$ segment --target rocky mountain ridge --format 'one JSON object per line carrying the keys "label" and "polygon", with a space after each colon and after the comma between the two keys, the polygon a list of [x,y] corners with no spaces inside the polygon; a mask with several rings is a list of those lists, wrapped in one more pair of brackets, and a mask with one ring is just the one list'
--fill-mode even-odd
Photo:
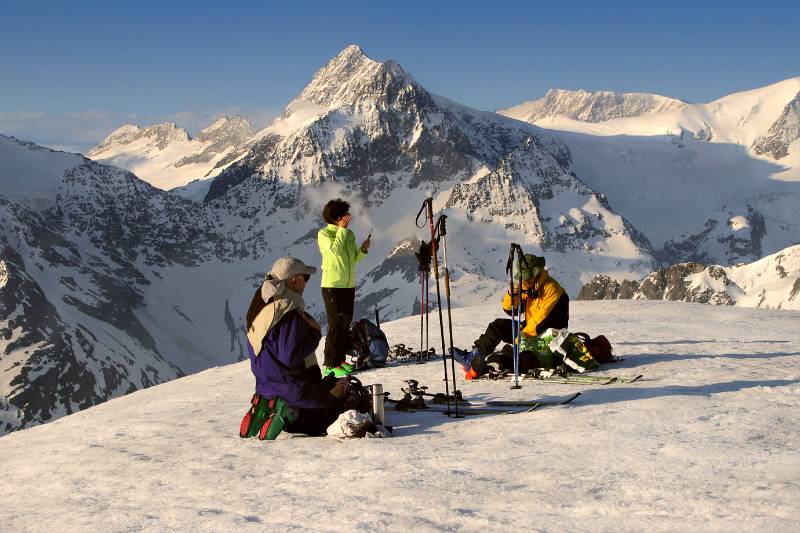
{"label": "rocky mountain ridge", "polygon": [[625,279],[618,281],[606,275],[599,275],[583,286],[578,296],[579,300],[635,299],[667,300],[718,305],[742,306],[772,309],[789,309],[800,310],[800,245],[795,245],[775,254],[763,258],[753,263],[728,267],[690,262],[678,264],[653,272],[640,281]]}
{"label": "rocky mountain ridge", "polygon": [[760,155],[768,155],[777,160],[787,157],[789,154],[789,147],[800,138],[800,91],[796,96],[788,103],[781,114],[772,125],[766,134],[756,139],[753,145],[753,150]]}

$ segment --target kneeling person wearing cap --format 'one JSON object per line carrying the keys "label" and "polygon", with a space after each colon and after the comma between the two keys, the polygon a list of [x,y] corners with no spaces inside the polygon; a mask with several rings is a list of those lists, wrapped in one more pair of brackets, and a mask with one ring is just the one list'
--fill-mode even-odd
{"label": "kneeling person wearing cap", "polygon": [[[550,277],[545,267],[545,258],[525,253],[525,263],[521,265],[518,277],[522,282],[521,300],[524,311],[524,320],[520,325],[520,330],[523,337],[535,337],[549,328],[564,329],[568,327],[569,315],[569,298],[566,292],[554,278]],[[454,347],[452,355],[464,368],[468,379],[480,376],[484,371],[487,356],[492,353],[500,342],[513,343],[512,319],[498,318],[489,324],[485,332],[475,342],[471,352]],[[517,304],[517,294],[512,295],[506,290],[502,303],[503,310],[510,315]],[[521,372],[527,366],[538,366],[537,362],[531,360],[530,365],[520,359]],[[509,361],[500,361],[504,367],[510,366]]]}
{"label": "kneeling person wearing cap", "polygon": [[276,261],[261,286],[255,293],[246,316],[249,359],[256,382],[256,391],[251,401],[251,405],[240,426],[240,437],[258,436],[262,440],[272,440],[282,431],[312,435],[323,435],[328,427],[345,409],[342,399],[347,393],[347,379],[323,379],[316,358],[315,351],[321,339],[320,325],[305,311],[302,295],[307,282],[316,269],[295,258],[283,257]]}

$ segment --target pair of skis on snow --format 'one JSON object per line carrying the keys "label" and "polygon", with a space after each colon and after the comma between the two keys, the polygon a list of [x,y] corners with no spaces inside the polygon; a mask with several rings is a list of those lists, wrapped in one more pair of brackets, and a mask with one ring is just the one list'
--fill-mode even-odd
{"label": "pair of skis on snow", "polygon": [[613,383],[633,383],[641,379],[643,374],[622,376],[598,376],[574,374],[565,375],[537,376],[533,374],[525,374],[523,377],[524,380],[535,380],[548,383],[569,384],[600,385],[605,385]]}
{"label": "pair of skis on snow", "polygon": [[[551,369],[542,369],[538,368],[530,370],[521,376],[523,380],[535,380],[549,383],[568,384],[599,385],[605,385],[613,383],[632,383],[640,380],[643,376],[642,374],[632,375],[598,375],[580,374],[558,371]],[[484,380],[509,380],[514,377],[509,371],[491,371],[477,380],[472,380],[472,382]]]}
{"label": "pair of skis on snow", "polygon": [[[579,392],[563,397],[534,400],[496,400],[484,402],[476,402],[465,400],[458,389],[450,398],[441,393],[427,393],[427,387],[420,386],[416,380],[407,380],[408,387],[403,389],[404,395],[402,399],[396,400],[387,397],[385,401],[394,404],[394,410],[416,412],[422,411],[446,413],[452,410],[452,404],[458,404],[458,414],[468,416],[494,414],[509,414],[530,412],[543,407],[565,405],[570,403],[580,396]],[[430,398],[429,402],[424,401],[426,397]]]}
{"label": "pair of skis on snow", "polygon": [[643,374],[624,376],[598,376],[577,374],[559,375],[545,375],[525,374],[522,379],[532,379],[550,383],[573,384],[600,385],[604,385],[614,383],[632,383],[637,381],[643,377]]}

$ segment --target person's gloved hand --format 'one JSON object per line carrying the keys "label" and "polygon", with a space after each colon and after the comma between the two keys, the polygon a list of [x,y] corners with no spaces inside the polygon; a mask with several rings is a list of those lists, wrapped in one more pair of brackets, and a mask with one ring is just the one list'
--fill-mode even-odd
{"label": "person's gloved hand", "polygon": [[527,334],[521,331],[520,338],[520,351],[525,351],[536,352],[540,347],[537,341],[536,337]]}
{"label": "person's gloved hand", "polygon": [[349,391],[349,380],[346,376],[338,379],[335,386],[330,390],[330,394],[338,399],[342,399],[346,397]]}

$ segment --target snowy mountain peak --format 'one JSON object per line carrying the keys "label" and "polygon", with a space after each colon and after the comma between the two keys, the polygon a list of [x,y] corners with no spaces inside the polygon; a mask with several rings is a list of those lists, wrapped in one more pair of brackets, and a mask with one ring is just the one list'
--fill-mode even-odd
{"label": "snowy mountain peak", "polygon": [[641,93],[623,93],[608,91],[590,92],[583,90],[550,89],[544,98],[523,103],[497,112],[501,114],[531,123],[546,117],[562,116],[588,122],[601,122],[615,118],[640,116],[682,108],[687,104],[680,100],[653,94]]}
{"label": "snowy mountain peak", "polygon": [[232,117],[224,116],[219,118],[193,138],[183,129],[168,121],[143,128],[127,124],[116,130],[88,154],[92,159],[127,169],[159,188],[169,189],[185,185],[193,180],[216,174],[239,156],[242,147],[255,132],[245,117],[237,115]]}
{"label": "snowy mountain peak", "polygon": [[109,146],[116,145],[122,145],[129,144],[140,138],[143,130],[139,126],[131,124],[126,124],[113,131],[110,135],[109,135],[96,147],[86,154],[91,158],[96,153],[104,152]]}
{"label": "snowy mountain peak", "polygon": [[355,44],[351,44],[345,48],[333,59],[328,63],[330,64],[339,62],[340,63],[345,63],[355,61],[370,60],[363,51],[361,47]]}
{"label": "snowy mountain peak", "polygon": [[235,144],[243,141],[255,133],[254,129],[246,119],[239,115],[234,115],[233,117],[223,116],[215,120],[211,125],[204,129],[197,135],[197,139],[203,142],[210,141],[226,141]]}
{"label": "snowy mountain peak", "polygon": [[172,122],[164,122],[149,126],[143,130],[143,134],[148,137],[153,138],[161,149],[172,141],[185,141],[192,140],[187,131]]}
{"label": "snowy mountain peak", "polygon": [[365,55],[359,46],[353,45],[346,48],[315,74],[312,80],[288,107],[285,116],[304,104],[312,104],[329,109],[366,102],[376,102],[382,97],[390,98],[397,93],[412,86],[418,88],[417,82],[394,61],[378,62]]}
{"label": "snowy mountain peak", "polygon": [[114,131],[96,147],[86,155],[92,158],[99,158],[105,152],[114,147],[127,145],[144,139],[149,149],[163,150],[174,141],[185,142],[191,140],[189,134],[182,128],[177,127],[175,123],[169,121],[152,125],[145,128],[141,128],[135,125],[127,124]]}

